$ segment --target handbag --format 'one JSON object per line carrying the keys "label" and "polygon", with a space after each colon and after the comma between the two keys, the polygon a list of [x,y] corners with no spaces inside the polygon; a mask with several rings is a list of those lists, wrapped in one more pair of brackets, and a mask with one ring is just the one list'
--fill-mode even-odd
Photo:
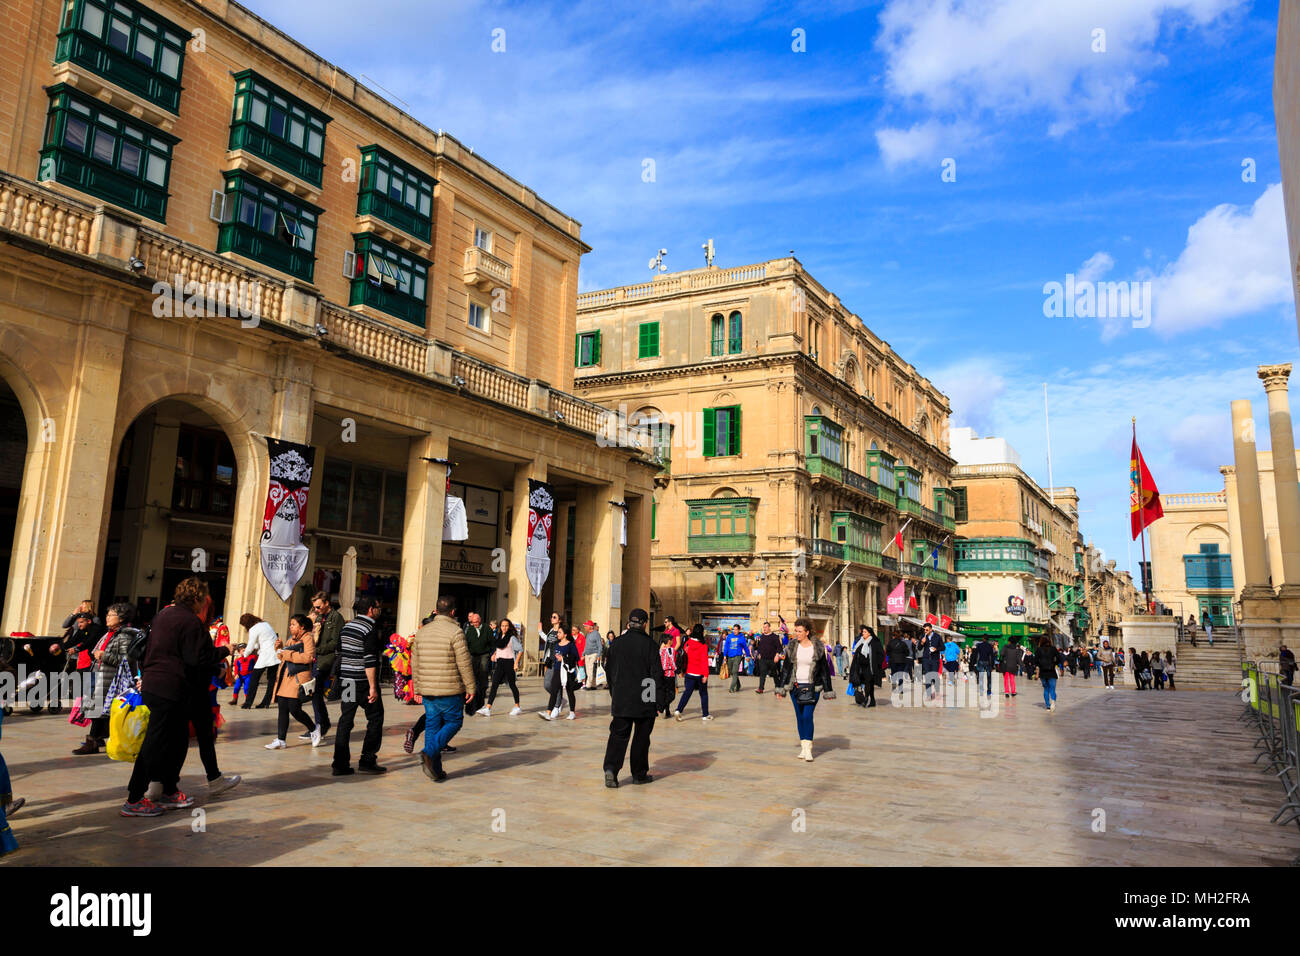
{"label": "handbag", "polygon": [[69,717],[69,723],[85,728],[91,724],[91,720],[85,716],[83,708],[83,697],[78,696],[73,703]]}
{"label": "handbag", "polygon": [[816,703],[817,697],[815,685],[795,683],[792,689],[792,697],[794,702],[800,704],[807,705]]}

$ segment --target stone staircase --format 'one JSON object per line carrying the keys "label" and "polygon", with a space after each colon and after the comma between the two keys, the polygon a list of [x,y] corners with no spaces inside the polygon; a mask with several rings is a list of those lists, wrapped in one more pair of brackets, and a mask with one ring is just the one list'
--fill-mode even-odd
{"label": "stone staircase", "polygon": [[1241,686],[1241,678],[1239,638],[1235,628],[1216,627],[1214,633],[1215,638],[1213,647],[1206,644],[1203,636],[1198,636],[1198,644],[1194,647],[1188,642],[1180,642],[1175,649],[1176,667],[1175,681],[1178,689],[1238,691]]}

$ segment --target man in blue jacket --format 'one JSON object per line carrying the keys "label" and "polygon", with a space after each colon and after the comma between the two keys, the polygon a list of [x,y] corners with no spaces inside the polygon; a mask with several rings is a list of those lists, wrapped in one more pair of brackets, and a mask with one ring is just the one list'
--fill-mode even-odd
{"label": "man in blue jacket", "polygon": [[750,655],[748,643],[739,624],[735,624],[722,641],[720,652],[725,659],[731,676],[731,682],[728,693],[735,693],[741,691],[740,672],[741,662]]}

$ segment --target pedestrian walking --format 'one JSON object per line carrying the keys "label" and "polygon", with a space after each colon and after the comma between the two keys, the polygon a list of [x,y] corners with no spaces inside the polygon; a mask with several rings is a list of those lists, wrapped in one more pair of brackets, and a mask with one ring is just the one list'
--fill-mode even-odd
{"label": "pedestrian walking", "polygon": [[1209,646],[1213,646],[1213,620],[1208,608],[1202,612],[1202,623],[1207,641]]}
{"label": "pedestrian walking", "polygon": [[549,628],[539,622],[538,628],[539,644],[539,660],[540,672],[546,676],[545,689],[550,690],[550,675],[552,668],[554,648],[559,641],[559,634],[568,633],[559,611],[554,611],[550,616],[550,623]]}
{"label": "pedestrian walking", "polygon": [[546,709],[539,712],[538,716],[549,721],[558,719],[562,711],[563,697],[567,693],[569,704],[568,720],[576,719],[576,707],[575,690],[578,684],[577,669],[580,658],[576,643],[569,632],[561,632],[557,643],[553,650],[553,658],[551,668],[554,675],[549,701]]}
{"label": "pedestrian walking", "polygon": [[315,682],[311,696],[314,717],[321,730],[322,739],[332,727],[325,696],[332,691],[337,681],[337,655],[340,635],[344,622],[342,614],[336,609],[328,594],[322,590],[313,596],[312,603],[316,626],[315,640],[316,660],[314,667]]}
{"label": "pedestrian walking", "polygon": [[[384,714],[378,681],[379,651],[379,634],[376,620],[383,610],[380,602],[372,596],[361,596],[354,603],[354,617],[344,625],[340,632],[338,656],[341,707],[332,763],[332,776],[346,776],[359,772],[372,775],[384,774],[388,769],[378,764],[377,757],[382,738]],[[351,766],[350,737],[358,708],[363,708],[367,722],[361,753],[356,769]]]}
{"label": "pedestrian walking", "polygon": [[1056,711],[1057,691],[1057,681],[1060,674],[1060,665],[1064,663],[1062,654],[1053,644],[1050,637],[1045,634],[1040,637],[1035,656],[1038,677],[1043,689],[1045,709],[1052,712]]}
{"label": "pedestrian walking", "polygon": [[1009,698],[1017,695],[1017,684],[1016,679],[1021,667],[1024,656],[1024,651],[1019,645],[1019,637],[1011,637],[1002,651],[1000,659],[1000,669],[1003,677],[1004,693],[1004,698]]}
{"label": "pedestrian walking", "polygon": [[321,741],[319,725],[306,714],[302,706],[305,685],[309,682],[315,657],[314,625],[305,614],[295,614],[289,619],[288,638],[278,652],[280,663],[274,684],[278,711],[277,737],[264,747],[269,750],[285,749],[290,716],[307,728],[299,740],[309,740],[313,748],[318,747]]}
{"label": "pedestrian walking", "polygon": [[[17,850],[18,845],[7,818],[17,812],[25,803],[25,799],[13,797],[9,773],[2,753],[0,753],[0,858]],[[0,731],[4,720],[4,707],[0,707]]]}
{"label": "pedestrian walking", "polygon": [[1103,640],[1101,649],[1098,654],[1098,659],[1106,689],[1114,690],[1115,653],[1111,648],[1108,640]]}
{"label": "pedestrian walking", "polygon": [[709,674],[709,649],[703,628],[698,622],[692,628],[684,647],[679,651],[677,659],[678,670],[684,670],[685,676],[683,693],[674,713],[676,721],[683,720],[683,713],[693,693],[698,690],[703,712],[702,720],[710,722],[713,718],[709,712],[707,682]]}
{"label": "pedestrian walking", "polygon": [[630,741],[630,770],[634,784],[649,784],[654,779],[649,772],[649,752],[651,735],[660,704],[659,697],[664,677],[660,649],[646,631],[649,616],[644,609],[636,608],[629,613],[627,628],[611,645],[607,652],[605,665],[611,697],[611,723],[603,762],[604,780],[606,788],[618,788],[618,779]]}
{"label": "pedestrian walking", "polygon": [[788,650],[782,670],[779,695],[783,696],[788,693],[793,703],[800,742],[800,758],[809,762],[813,761],[812,746],[814,738],[814,712],[823,690],[829,699],[834,699],[827,648],[812,631],[811,620],[802,617],[795,620],[794,641]]}
{"label": "pedestrian walking", "polygon": [[1165,679],[1165,664],[1162,658],[1161,652],[1153,652],[1150,663],[1150,668],[1152,673],[1154,689],[1159,690],[1164,689]]}
{"label": "pedestrian walking", "polygon": [[467,622],[463,630],[475,677],[474,696],[467,705],[466,716],[473,714],[484,705],[491,668],[491,664],[494,648],[491,634],[483,623],[480,614],[471,610],[467,615]]}
{"label": "pedestrian walking", "polygon": [[911,643],[896,631],[885,647],[885,653],[890,672],[891,686],[891,704],[893,695],[898,694],[901,699],[902,688],[905,678],[910,679],[912,670]]}
{"label": "pedestrian walking", "polygon": [[1090,649],[1085,648],[1081,650],[1079,658],[1079,664],[1084,680],[1090,679],[1090,675],[1093,665],[1093,660]]}
{"label": "pedestrian walking", "polygon": [[464,633],[452,617],[456,609],[454,598],[444,595],[437,600],[435,618],[421,627],[411,639],[412,675],[416,693],[421,696],[426,718],[424,748],[420,759],[423,773],[435,782],[440,783],[448,779],[441,760],[441,753],[462,726],[464,718],[463,707],[475,694],[475,675]]}
{"label": "pedestrian walking", "polygon": [[105,616],[105,630],[92,652],[92,659],[96,669],[93,689],[83,687],[83,714],[91,721],[85,741],[71,752],[75,755],[95,755],[106,745],[109,733],[109,719],[113,697],[109,695],[113,688],[120,664],[124,659],[131,640],[138,632],[130,626],[134,617],[134,606],[126,603],[117,603],[109,606]]}
{"label": "pedestrian walking", "polygon": [[[927,622],[923,626],[923,635],[921,643],[922,679],[926,686],[928,698],[932,700],[936,696],[942,668],[946,662],[946,646],[944,641],[933,629],[931,624]],[[955,670],[956,655],[954,651],[953,661]]]}
{"label": "pedestrian walking", "polygon": [[[150,713],[147,729],[128,784],[126,800],[120,811],[123,816],[155,817],[165,810],[189,807],[195,802],[179,788],[179,779],[188,747],[188,682],[185,667],[212,669],[228,655],[229,647],[215,648],[199,614],[209,599],[208,585],[197,577],[188,577],[177,584],[172,603],[161,610],[153,619],[141,671],[141,698]],[[161,794],[155,801],[146,797],[146,790],[153,779],[161,782]]]}
{"label": "pedestrian walking", "polygon": [[720,652],[724,658],[731,681],[727,693],[736,693],[741,691],[742,687],[740,679],[743,661],[749,656],[749,649],[740,625],[736,624],[723,640]]}
{"label": "pedestrian walking", "polygon": [[997,661],[997,651],[986,633],[972,651],[972,657],[977,683],[977,695],[981,693],[991,697],[992,693],[992,674]]}
{"label": "pedestrian walking", "polygon": [[482,716],[491,716],[491,708],[495,701],[498,689],[503,682],[508,684],[514,700],[514,706],[509,716],[520,716],[523,712],[520,706],[520,698],[516,677],[516,668],[520,664],[515,649],[517,634],[515,627],[507,618],[498,623],[493,641],[492,666],[492,676],[485,705],[477,713]]}
{"label": "pedestrian walking", "polygon": [[756,651],[756,671],[759,681],[759,685],[755,692],[761,694],[765,692],[765,685],[768,677],[771,676],[775,686],[777,674],[777,660],[781,656],[783,645],[780,636],[773,631],[771,623],[765,620],[761,626],[761,632],[758,637]]}
{"label": "pedestrian walking", "polygon": [[1176,690],[1175,683],[1176,664],[1174,656],[1171,651],[1166,651],[1164,665],[1165,676],[1168,682],[1168,686],[1171,691]]}
{"label": "pedestrian walking", "polygon": [[266,679],[266,688],[261,701],[255,705],[259,709],[269,707],[274,693],[274,670],[279,664],[278,649],[279,639],[271,625],[251,613],[243,613],[239,620],[240,625],[246,629],[248,637],[243,655],[254,658],[252,675],[242,709],[248,709],[252,706],[261,680]]}
{"label": "pedestrian walking", "polygon": [[876,707],[875,688],[882,683],[885,671],[885,653],[880,641],[872,628],[863,624],[851,661],[848,678],[855,691],[854,698],[859,705],[865,708]]}
{"label": "pedestrian walking", "polygon": [[585,674],[584,689],[589,690],[596,690],[598,686],[597,679],[597,669],[603,655],[604,645],[599,631],[594,621],[589,620],[584,623],[585,635],[585,642],[582,649],[582,657]]}
{"label": "pedestrian walking", "polygon": [[657,712],[667,719],[677,694],[676,681],[676,651],[674,638],[665,631],[660,640],[660,662],[663,673],[660,690],[657,700]]}
{"label": "pedestrian walking", "polygon": [[1193,647],[1197,647],[1197,632],[1198,628],[1195,616],[1189,613],[1187,620],[1184,626],[1184,634],[1189,638],[1190,642]]}

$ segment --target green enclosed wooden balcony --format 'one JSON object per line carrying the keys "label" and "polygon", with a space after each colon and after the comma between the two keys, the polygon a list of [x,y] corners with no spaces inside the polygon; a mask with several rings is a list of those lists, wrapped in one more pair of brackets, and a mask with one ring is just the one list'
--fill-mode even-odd
{"label": "green enclosed wooden balcony", "polygon": [[703,553],[752,553],[755,547],[757,498],[752,498],[687,499],[688,519],[687,552],[692,554]]}

